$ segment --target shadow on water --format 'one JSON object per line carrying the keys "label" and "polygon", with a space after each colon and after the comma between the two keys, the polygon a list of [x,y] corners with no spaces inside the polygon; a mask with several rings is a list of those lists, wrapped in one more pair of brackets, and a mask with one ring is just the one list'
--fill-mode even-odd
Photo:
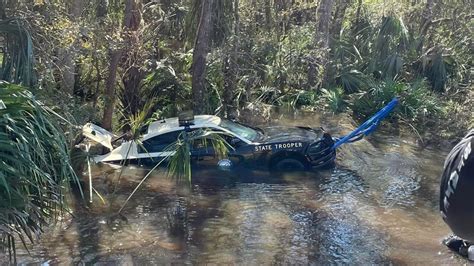
{"label": "shadow on water", "polygon": [[[435,149],[420,149],[404,137],[378,133],[376,137],[343,147],[338,151],[337,166],[333,169],[317,172],[272,173],[265,171],[242,169],[224,171],[209,167],[193,170],[193,184],[182,187],[178,186],[161,170],[156,171],[122,211],[128,222],[111,227],[106,221],[109,213],[117,209],[144,175],[146,170],[132,167],[126,167],[117,195],[116,202],[103,205],[97,198],[89,208],[80,205],[74,206],[75,216],[57,229],[46,232],[40,243],[33,248],[31,257],[25,254],[19,259],[22,263],[50,261],[67,264],[89,263],[130,265],[181,264],[328,264],[408,264],[451,264],[461,262],[441,245],[440,240],[450,232],[440,218],[437,208],[439,177],[446,151]],[[276,115],[273,124],[288,125],[322,125],[337,136],[349,132],[356,123],[346,116],[321,117],[311,112],[301,112],[288,115]],[[110,195],[118,171],[97,167],[94,171],[94,185],[104,196]]]}
{"label": "shadow on water", "polygon": [[99,241],[99,217],[90,215],[88,209],[87,204],[80,192],[77,188],[72,190],[74,214],[73,218],[73,222],[76,226],[77,233],[78,239],[79,261],[74,261],[75,264],[95,264],[98,260],[97,254],[101,253],[100,252]]}

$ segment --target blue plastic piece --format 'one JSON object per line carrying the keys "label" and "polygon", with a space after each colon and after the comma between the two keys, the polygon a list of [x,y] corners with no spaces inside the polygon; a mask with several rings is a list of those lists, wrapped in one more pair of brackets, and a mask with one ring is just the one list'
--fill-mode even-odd
{"label": "blue plastic piece", "polygon": [[332,147],[334,150],[343,144],[356,141],[356,138],[361,138],[362,136],[366,136],[373,132],[377,127],[380,122],[392,111],[399,102],[398,98],[393,98],[385,107],[380,110],[373,116],[353,131],[349,134],[341,138],[336,139],[336,143]]}

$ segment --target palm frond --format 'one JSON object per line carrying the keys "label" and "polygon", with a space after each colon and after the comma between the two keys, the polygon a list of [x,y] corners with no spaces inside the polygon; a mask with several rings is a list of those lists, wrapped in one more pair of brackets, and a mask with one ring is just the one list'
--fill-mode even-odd
{"label": "palm frond", "polygon": [[14,19],[0,20],[0,33],[6,36],[5,40],[6,44],[5,55],[4,53],[0,70],[0,80],[4,80],[10,82],[30,86],[34,84],[35,80],[33,68],[34,63],[33,48],[33,44],[31,36],[24,24],[21,20],[13,18]]}
{"label": "palm frond", "polygon": [[396,54],[389,55],[385,60],[383,64],[384,73],[384,77],[387,78],[393,78],[397,76],[401,70],[403,66],[403,59],[399,54],[395,53]]}
{"label": "palm frond", "polygon": [[400,69],[401,60],[397,55],[406,50],[409,45],[409,36],[408,31],[403,21],[400,17],[392,16],[386,16],[388,17],[383,17],[381,25],[375,40],[374,51],[374,56],[369,70],[372,72],[381,70],[385,77],[389,76],[394,77],[393,73]]}
{"label": "palm frond", "polygon": [[[55,125],[49,113],[33,99],[30,93],[20,86],[0,82],[0,97],[7,108],[0,110],[0,188],[0,240],[0,246],[10,250],[15,248],[13,235],[17,235],[24,244],[28,241],[34,241],[41,232],[43,227],[53,221],[57,213],[66,210],[64,195],[71,181],[79,182],[71,166],[64,135]],[[4,240],[8,240],[6,244]]]}
{"label": "palm frond", "polygon": [[193,147],[196,141],[200,141],[206,149],[212,149],[216,157],[220,159],[225,158],[232,146],[225,141],[225,139],[215,132],[203,129],[188,131],[184,131],[179,135],[177,141],[169,146],[167,150],[173,152],[168,163],[168,176],[176,177],[179,182],[184,180],[191,181],[191,147]]}
{"label": "palm frond", "polygon": [[424,74],[431,84],[434,91],[441,92],[445,91],[445,87],[448,77],[447,71],[444,56],[443,58],[441,48],[433,53],[422,58]]}
{"label": "palm frond", "polygon": [[[118,212],[119,214],[125,206],[146,180],[152,173],[154,171],[165,162],[168,162],[167,170],[168,172],[168,176],[175,178],[179,183],[184,181],[188,184],[190,184],[192,175],[191,168],[191,148],[195,141],[202,141],[206,148],[211,148],[219,159],[226,157],[229,149],[233,149],[231,145],[226,142],[225,139],[215,132],[202,129],[198,129],[189,132],[185,130],[178,137],[176,141],[165,148],[163,152],[168,155],[164,157],[153,166],[142,179],[125,201]],[[210,141],[212,149],[208,144]]]}
{"label": "palm frond", "polygon": [[338,82],[346,92],[351,93],[368,88],[372,85],[372,80],[361,72],[357,70],[353,69],[349,70],[342,69],[339,76],[337,78]]}

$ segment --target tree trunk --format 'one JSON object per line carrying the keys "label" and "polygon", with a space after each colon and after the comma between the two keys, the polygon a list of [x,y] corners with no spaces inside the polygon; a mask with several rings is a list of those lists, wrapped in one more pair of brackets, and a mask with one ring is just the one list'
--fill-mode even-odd
{"label": "tree trunk", "polygon": [[356,17],[355,26],[358,31],[359,28],[360,18],[361,14],[362,2],[362,0],[358,0],[358,2],[356,12]]}
{"label": "tree trunk", "polygon": [[264,4],[265,22],[265,26],[267,30],[271,30],[273,22],[272,24],[272,20],[271,5],[271,0],[265,0]]}
{"label": "tree trunk", "polygon": [[223,94],[225,115],[230,118],[231,117],[237,117],[237,104],[234,98],[236,89],[237,66],[236,64],[238,48],[239,48],[239,13],[238,15],[239,7],[239,0],[234,0],[234,36],[230,50],[229,56],[226,56],[224,63],[224,92]]}
{"label": "tree trunk", "polygon": [[60,88],[69,95],[73,95],[74,91],[75,79],[75,65],[74,61],[75,57],[75,48],[73,43],[70,47],[66,48],[60,48],[59,52],[58,52],[60,60],[58,63],[61,73]]}
{"label": "tree trunk", "polygon": [[5,20],[6,18],[6,14],[5,10],[6,2],[5,0],[0,0],[0,19]]}
{"label": "tree trunk", "polygon": [[332,35],[334,39],[339,39],[346,10],[349,5],[351,1],[349,0],[340,0],[339,4],[337,6],[336,11],[334,15],[334,20],[332,24],[331,25],[331,35]]}
{"label": "tree trunk", "polygon": [[417,47],[417,50],[420,54],[422,51],[425,37],[432,22],[433,16],[433,12],[434,0],[427,0],[424,10],[422,12],[422,19],[419,36],[420,34],[420,41]]}
{"label": "tree trunk", "polygon": [[136,114],[140,109],[140,93],[139,88],[142,78],[142,73],[140,69],[141,64],[140,59],[141,58],[140,54],[141,42],[139,33],[142,17],[142,7],[141,0],[127,0],[125,3],[124,26],[124,36],[126,52],[124,50],[124,55],[122,67],[125,71],[122,80],[124,88],[122,103],[124,108],[124,114],[129,115]]}
{"label": "tree trunk", "polygon": [[320,71],[317,76],[320,78],[321,82],[325,82],[325,69],[327,66],[329,54],[329,43],[330,33],[329,28],[331,17],[332,10],[334,2],[333,0],[321,0],[319,8],[317,12],[317,23],[316,36],[315,43],[317,48],[320,52],[317,59],[319,67],[315,67],[312,69],[319,69]]}
{"label": "tree trunk", "polygon": [[[139,97],[139,86],[141,79],[141,75],[138,64],[136,64],[136,60],[138,51],[134,51],[139,45],[139,39],[137,32],[140,27],[141,21],[141,0],[126,0],[123,24],[123,30],[122,34],[124,41],[123,48],[116,50],[109,49],[110,62],[105,87],[105,100],[104,113],[102,121],[102,127],[108,130],[112,130],[112,119],[114,110],[116,94],[116,78],[119,65],[126,70],[122,78],[124,89],[122,103],[125,109],[124,113],[129,115],[137,112]],[[97,14],[99,16],[99,11]],[[108,2],[103,0],[101,1]]]}
{"label": "tree trunk", "polygon": [[102,22],[105,17],[107,16],[108,12],[108,0],[99,0],[97,5],[96,12],[96,16],[99,21]]}
{"label": "tree trunk", "polygon": [[251,32],[255,34],[256,33],[258,29],[258,25],[260,25],[260,20],[259,7],[257,1],[258,0],[251,0],[251,7],[253,20],[256,22],[251,25],[252,30]]}
{"label": "tree trunk", "polygon": [[194,112],[197,114],[202,114],[208,112],[209,100],[207,94],[205,85],[206,65],[206,61],[210,46],[210,33],[212,4],[213,0],[204,0],[202,3],[202,7],[198,31],[194,47],[193,55],[192,76],[192,86],[193,98]]}
{"label": "tree trunk", "polygon": [[428,26],[431,22],[432,21],[433,13],[434,0],[427,0],[424,10],[422,12],[422,20],[420,32],[422,33],[426,33],[426,30]]}
{"label": "tree trunk", "polygon": [[330,34],[329,33],[329,27],[331,18],[331,14],[334,2],[333,0],[321,0],[320,6],[317,13],[318,19],[316,33],[316,39],[315,41],[318,47],[321,48],[327,49],[328,47]]}
{"label": "tree trunk", "polygon": [[70,10],[71,18],[74,21],[79,21],[77,20],[81,17],[83,8],[84,8],[84,1],[82,0],[73,0],[72,3]]}
{"label": "tree trunk", "polygon": [[308,58],[310,62],[308,64],[307,74],[307,78],[309,89],[315,86],[317,82],[316,83],[317,77],[317,66],[315,61],[314,63],[314,58],[311,56]]}
{"label": "tree trunk", "polygon": [[120,50],[110,51],[110,62],[105,86],[104,103],[104,112],[102,122],[102,127],[107,130],[112,131],[112,119],[114,110],[115,98],[115,93],[116,79],[117,71],[120,60],[122,53]]}
{"label": "tree trunk", "polygon": [[125,3],[124,24],[125,30],[130,31],[137,31],[140,27],[141,22],[142,18],[142,5],[141,0],[126,0]]}
{"label": "tree trunk", "polygon": [[[60,58],[60,62],[59,64],[61,68],[60,71],[62,71],[61,76],[61,88],[71,95],[74,94],[76,67],[75,61],[77,53],[79,49],[79,36],[76,36],[74,41],[70,46],[59,51]],[[84,4],[83,0],[73,0],[69,12],[70,18],[74,24],[80,21]],[[77,34],[81,34],[78,31]]]}

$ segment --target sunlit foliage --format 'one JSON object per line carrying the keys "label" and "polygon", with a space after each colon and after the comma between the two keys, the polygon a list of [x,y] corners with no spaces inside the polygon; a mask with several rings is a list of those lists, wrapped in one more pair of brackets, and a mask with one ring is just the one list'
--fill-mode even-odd
{"label": "sunlit foliage", "polygon": [[[52,116],[28,91],[21,87],[0,81],[0,97],[5,107],[0,109],[0,247],[7,248],[11,252],[15,252],[15,239],[19,238],[23,243],[36,240],[43,227],[53,221],[66,210],[65,201],[65,194],[68,190],[70,182],[77,182],[76,176],[70,165],[65,139],[63,134],[52,121]],[[15,257],[10,253],[11,257]]]}

